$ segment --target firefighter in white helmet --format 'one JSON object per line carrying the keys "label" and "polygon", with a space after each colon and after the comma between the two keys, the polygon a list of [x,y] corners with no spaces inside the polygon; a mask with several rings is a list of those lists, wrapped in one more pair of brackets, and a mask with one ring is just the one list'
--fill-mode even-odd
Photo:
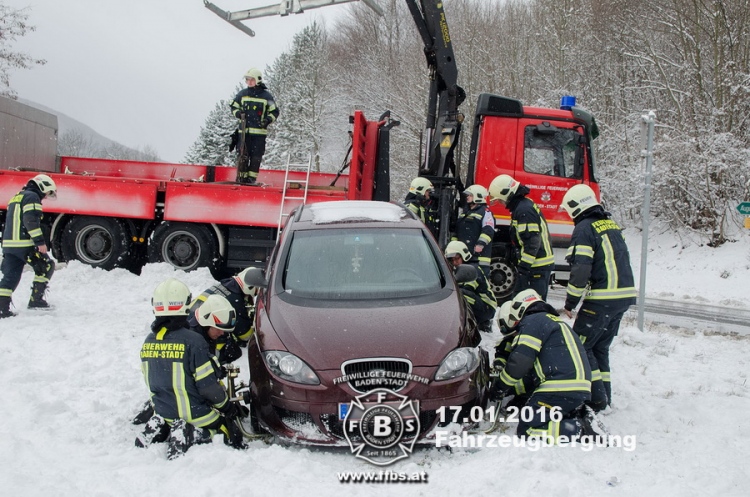
{"label": "firefighter in white helmet", "polygon": [[[213,434],[219,432],[224,434],[226,443],[236,448],[243,448],[242,434],[234,423],[234,418],[241,414],[238,406],[228,398],[227,392],[219,380],[218,366],[215,362],[205,338],[187,328],[187,320],[192,293],[185,284],[172,277],[157,286],[152,296],[152,307],[155,319],[141,349],[142,370],[146,384],[150,391],[155,414],[147,423],[142,434],[136,440],[136,446],[147,446],[150,442],[168,441],[167,455],[170,460],[179,457],[193,444],[210,442]],[[233,316],[228,305],[219,306],[206,314],[203,321],[228,330],[233,328]]]}
{"label": "firefighter in white helmet", "polygon": [[244,77],[247,87],[239,92],[230,105],[233,115],[240,120],[239,130],[237,183],[252,185],[257,183],[262,158],[264,154],[269,125],[277,120],[280,112],[273,96],[267,88],[263,81],[261,71],[256,68],[251,68],[245,73]]}
{"label": "firefighter in white helmet", "polygon": [[590,399],[591,371],[584,349],[580,341],[551,305],[547,304],[534,290],[528,289],[519,293],[511,300],[502,305],[499,312],[499,326],[504,336],[503,345],[509,345],[509,352],[498,377],[493,383],[491,397],[497,401],[512,391],[518,394],[518,387],[531,385],[532,391],[523,392],[529,396],[524,406],[520,407],[519,423],[516,434],[520,437],[545,437],[557,441],[563,436],[568,440],[575,439],[584,433],[585,424],[580,418],[584,402]]}
{"label": "firefighter in white helmet", "polygon": [[45,292],[55,269],[55,262],[49,257],[48,250],[42,228],[43,215],[42,202],[45,198],[57,198],[57,187],[53,179],[45,174],[38,174],[29,180],[23,189],[8,201],[6,220],[2,238],[2,248],[3,258],[0,270],[2,274],[0,281],[0,319],[15,316],[11,310],[12,296],[20,281],[24,265],[29,264],[33,269],[35,274],[32,285],[32,292],[28,305],[28,309],[47,309],[51,306],[45,301]]}
{"label": "firefighter in white helmet", "polygon": [[446,247],[444,255],[453,268],[456,281],[472,311],[477,321],[480,331],[492,333],[492,323],[497,305],[495,297],[483,273],[474,265],[467,262],[472,258],[470,250],[464,243],[459,241],[450,241]]}
{"label": "firefighter in white helmet", "polygon": [[422,177],[418,177],[412,180],[409,190],[405,198],[404,205],[418,217],[428,228],[435,238],[437,238],[439,229],[437,217],[436,202],[433,196],[435,191],[433,184],[427,179]]}
{"label": "firefighter in white helmet", "polygon": [[509,175],[504,174],[498,176],[491,182],[488,190],[491,204],[498,201],[504,205],[511,214],[510,237],[513,244],[518,253],[516,262],[517,276],[514,293],[530,288],[535,290],[542,298],[546,299],[552,272],[554,267],[554,257],[547,222],[538,206],[526,196],[531,192],[529,188],[519,182]]}
{"label": "firefighter in white helmet", "polygon": [[487,279],[490,280],[492,247],[495,231],[495,223],[493,214],[489,210],[487,204],[488,191],[482,186],[477,184],[467,187],[463,192],[466,202],[459,215],[456,223],[454,239],[465,243],[472,255],[471,262],[476,263]]}
{"label": "firefighter in white helmet", "polygon": [[586,350],[592,369],[593,376],[591,406],[597,412],[611,403],[612,394],[609,355],[609,348],[619,329],[621,318],[631,305],[636,304],[636,292],[629,254],[621,229],[597,201],[595,193],[588,185],[579,184],[570,188],[563,198],[562,205],[575,224],[566,258],[571,268],[565,304],[563,311],[569,318],[573,318],[573,312],[583,297],[583,301],[572,328],[580,337]]}

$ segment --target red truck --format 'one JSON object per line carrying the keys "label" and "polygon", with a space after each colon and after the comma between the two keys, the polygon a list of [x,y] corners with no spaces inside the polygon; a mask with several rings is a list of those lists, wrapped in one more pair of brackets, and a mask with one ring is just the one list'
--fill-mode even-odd
{"label": "red truck", "polygon": [[[293,209],[304,202],[321,202],[333,200],[387,200],[388,179],[375,176],[385,168],[376,161],[378,156],[387,156],[387,151],[377,149],[388,142],[379,136],[388,132],[387,114],[379,121],[368,121],[360,111],[351,118],[353,143],[348,174],[316,173],[305,170],[262,170],[259,179],[264,186],[241,186],[235,183],[236,169],[231,167],[128,161],[61,156],[34,161],[34,167],[26,167],[27,158],[35,155],[33,137],[18,132],[28,122],[1,107],[0,118],[7,124],[2,130],[16,130],[3,138],[9,149],[19,151],[14,157],[5,156],[0,167],[0,225],[4,221],[8,200],[41,170],[53,178],[58,186],[58,199],[44,202],[44,224],[55,258],[60,261],[78,260],[90,265],[107,269],[119,267],[138,272],[145,262],[167,262],[185,271],[206,265],[217,278],[247,266],[264,264],[275,243],[278,230]],[[40,143],[46,146],[57,134],[48,132]],[[12,102],[14,110],[22,104]]]}

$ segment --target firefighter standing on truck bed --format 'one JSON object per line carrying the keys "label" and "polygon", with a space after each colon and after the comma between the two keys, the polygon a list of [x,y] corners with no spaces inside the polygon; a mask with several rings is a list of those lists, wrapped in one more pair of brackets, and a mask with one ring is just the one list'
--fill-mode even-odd
{"label": "firefighter standing on truck bed", "polygon": [[517,278],[514,290],[514,294],[530,288],[536,291],[546,301],[551,276],[554,265],[554,256],[546,220],[537,205],[526,196],[530,193],[529,188],[508,175],[503,174],[496,177],[489,186],[490,203],[496,200],[500,201],[511,213],[510,237],[519,254],[516,262]]}
{"label": "firefighter standing on truck bed", "polygon": [[54,181],[46,174],[39,174],[28,181],[25,187],[9,200],[2,240],[3,261],[1,266],[2,276],[0,283],[0,319],[17,315],[10,310],[12,295],[21,280],[24,264],[28,264],[33,268],[35,275],[33,282],[31,296],[28,305],[28,309],[46,309],[50,307],[45,298],[45,292],[56,265],[48,254],[48,250],[41,227],[41,222],[43,215],[42,200],[46,198],[56,198],[57,187]]}
{"label": "firefighter standing on truck bed", "polygon": [[247,87],[239,92],[230,105],[233,115],[241,121],[240,127],[241,135],[239,139],[245,141],[238,147],[240,152],[238,160],[237,182],[241,184],[256,184],[262,159],[264,154],[268,126],[278,118],[279,112],[273,96],[262,81],[262,76],[260,70],[256,68],[250,68],[245,75]]}
{"label": "firefighter standing on truck bed", "polygon": [[584,344],[593,373],[591,406],[596,412],[605,408],[611,403],[611,389],[609,355],[609,348],[619,329],[621,318],[630,306],[636,303],[636,293],[628,249],[620,228],[598,202],[592,189],[583,183],[570,188],[563,198],[562,206],[573,220],[575,225],[566,258],[571,267],[566,299],[563,311],[569,318],[573,318],[573,311],[583,296],[583,303],[577,314],[573,328]]}

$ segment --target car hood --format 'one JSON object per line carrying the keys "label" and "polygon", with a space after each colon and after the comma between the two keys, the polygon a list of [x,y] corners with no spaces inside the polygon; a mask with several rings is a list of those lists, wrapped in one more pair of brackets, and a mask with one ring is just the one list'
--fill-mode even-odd
{"label": "car hood", "polygon": [[434,302],[417,302],[408,298],[385,306],[345,307],[311,307],[292,304],[277,297],[268,316],[271,325],[278,338],[286,347],[288,351],[298,356],[316,370],[338,370],[343,362],[354,359],[382,357],[407,358],[415,366],[437,366],[449,352],[459,346],[463,332],[461,309],[454,292],[450,292],[447,297]]}

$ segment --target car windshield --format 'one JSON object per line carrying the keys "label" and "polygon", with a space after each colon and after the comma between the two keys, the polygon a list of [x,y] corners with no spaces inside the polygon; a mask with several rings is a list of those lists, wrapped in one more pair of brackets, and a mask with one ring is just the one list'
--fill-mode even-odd
{"label": "car windshield", "polygon": [[285,292],[301,297],[321,299],[382,299],[412,297],[438,292],[446,282],[428,241],[420,229],[320,229],[295,232],[287,257],[282,284]]}

